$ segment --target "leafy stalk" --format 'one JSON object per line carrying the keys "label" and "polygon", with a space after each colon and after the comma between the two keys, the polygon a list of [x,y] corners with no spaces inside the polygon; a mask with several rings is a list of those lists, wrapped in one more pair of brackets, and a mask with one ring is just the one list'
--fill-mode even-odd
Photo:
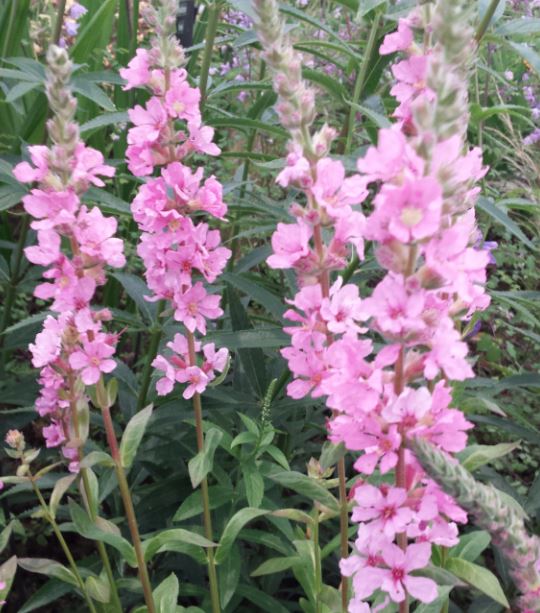
{"label": "leafy stalk", "polygon": [[79,572],[75,561],[67,543],[62,534],[55,519],[52,515],[38,485],[37,481],[33,475],[29,474],[29,478],[37,498],[43,511],[44,517],[51,526],[56,537],[67,559],[72,572],[76,579],[80,589],[91,613],[97,613],[93,603],[88,593],[84,582]]}
{"label": "leafy stalk", "polygon": [[475,39],[478,44],[481,41],[489,26],[497,8],[501,0],[492,0],[479,26],[475,35]]}
{"label": "leafy stalk", "polygon": [[[220,613],[221,611],[217,575],[213,549],[208,547],[207,553],[207,557],[212,613]],[[203,520],[205,536],[209,541],[213,541],[213,532],[210,508],[210,503],[207,479],[205,475],[201,482],[201,491],[203,507]],[[193,397],[193,405],[195,420],[196,431],[197,449],[199,453],[204,451],[204,436],[202,420],[202,405],[200,393],[195,393]],[[196,365],[195,341],[192,333],[188,332],[187,337],[188,341],[189,357],[191,365]]]}
{"label": "leafy stalk", "polygon": [[151,334],[146,360],[144,365],[137,404],[137,411],[142,410],[146,405],[147,397],[153,369],[152,365],[157,353],[162,334],[162,329],[159,325],[159,319],[165,308],[166,304],[165,300],[160,300],[157,307],[156,318],[157,322]]}
{"label": "leafy stalk", "polygon": [[151,585],[147,567],[144,558],[141,540],[133,503],[127,479],[122,462],[111,415],[108,397],[102,377],[97,385],[97,402],[102,413],[107,439],[115,467],[119,487],[125,511],[132,542],[135,552],[139,574],[139,578],[142,584],[145,602],[149,613],[156,613],[157,610],[154,603]]}

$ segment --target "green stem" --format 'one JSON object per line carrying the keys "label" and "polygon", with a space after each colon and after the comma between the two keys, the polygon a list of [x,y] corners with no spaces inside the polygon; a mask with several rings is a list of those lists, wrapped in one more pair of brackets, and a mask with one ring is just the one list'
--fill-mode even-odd
{"label": "green stem", "polygon": [[207,8],[208,14],[208,18],[205,36],[205,45],[199,81],[199,87],[201,94],[201,101],[200,105],[202,113],[205,103],[208,80],[209,72],[217,29],[219,19],[220,7],[218,0],[214,0],[211,5]]}
{"label": "green stem", "polygon": [[[107,438],[111,453],[115,466],[115,470],[130,532],[133,546],[135,551],[139,573],[139,578],[142,584],[145,602],[149,613],[156,613],[156,609],[153,598],[152,589],[146,564],[144,559],[144,555],[139,531],[134,508],[127,479],[121,460],[120,454],[109,407],[105,403],[101,408]],[[103,383],[103,379],[99,379],[98,386],[104,387]],[[104,388],[102,393],[106,394]]]}
{"label": "green stem", "polygon": [[353,96],[346,125],[346,140],[343,153],[347,155],[350,151],[352,144],[354,118],[357,111],[356,107],[360,99],[365,83],[370,60],[374,50],[377,39],[377,35],[381,18],[381,14],[377,13],[374,18],[369,35],[361,66],[357,76],[353,92]]}
{"label": "green stem", "polygon": [[59,0],[57,12],[57,15],[53,40],[55,44],[58,44],[60,40],[63,22],[66,3],[66,0]]}
{"label": "green stem", "polygon": [[[96,545],[106,573],[111,592],[111,603],[116,611],[122,613],[122,607],[108,554],[104,543],[100,541],[96,541]],[[87,499],[87,509],[93,522],[95,522],[97,518],[92,498],[91,489],[88,477],[88,473],[86,468],[82,468],[81,473],[85,495]]]}
{"label": "green stem", "polygon": [[48,506],[42,495],[38,485],[33,476],[30,474],[30,480],[34,491],[42,508],[46,520],[51,526],[59,543],[63,550],[72,571],[82,592],[89,609],[93,613],[97,613],[95,608],[87,592],[86,587],[75,562],[68,545],[63,536],[54,518],[51,514]]}
{"label": "green stem", "polygon": [[475,35],[475,39],[478,44],[481,41],[489,26],[497,8],[501,0],[492,0],[481,22]]}
{"label": "green stem", "polygon": [[145,406],[153,368],[152,363],[156,356],[162,334],[162,329],[159,323],[159,319],[165,308],[166,303],[164,299],[158,302],[156,317],[156,325],[152,332],[149,345],[147,357],[143,371],[139,394],[137,404],[137,411],[142,410]]}
{"label": "green stem", "polygon": [[[213,548],[208,548],[207,552],[208,570],[212,613],[221,613],[218,583]],[[207,478],[205,477],[201,483],[201,489],[203,508],[203,520],[205,537],[212,542],[213,539],[213,532],[210,508],[210,503]],[[195,419],[197,448],[198,452],[204,451],[204,436],[202,418],[202,404],[200,394],[195,393],[193,397],[193,406]],[[192,365],[196,364],[195,341],[192,333],[188,332],[187,339],[188,337],[189,358]]]}
{"label": "green stem", "polygon": [[316,613],[321,613],[322,609],[322,604],[321,600],[322,592],[322,575],[321,556],[319,542],[319,511],[316,506],[314,510],[313,533],[314,560],[315,572],[315,609]]}

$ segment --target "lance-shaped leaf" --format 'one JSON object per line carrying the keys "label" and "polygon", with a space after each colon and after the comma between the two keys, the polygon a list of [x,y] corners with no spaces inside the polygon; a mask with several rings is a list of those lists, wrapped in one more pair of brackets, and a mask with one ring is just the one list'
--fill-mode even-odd
{"label": "lance-shaped leaf", "polygon": [[139,446],[141,442],[149,420],[152,414],[153,406],[149,405],[144,409],[134,415],[128,423],[124,432],[120,445],[120,456],[122,464],[125,468],[129,468],[133,462]]}
{"label": "lance-shaped leaf", "polygon": [[237,512],[228,522],[224,530],[217,549],[215,558],[217,565],[224,561],[239,533],[246,524],[256,518],[267,514],[269,511],[247,507]]}
{"label": "lance-shaped leaf", "polygon": [[223,436],[223,432],[216,428],[211,428],[206,434],[204,445],[204,449],[191,459],[188,464],[189,473],[193,488],[197,487],[212,469],[215,452]]}
{"label": "lance-shaped leaf", "polygon": [[30,572],[41,574],[45,575],[49,577],[58,579],[74,586],[78,586],[77,579],[71,570],[54,560],[41,558],[20,558],[16,561],[20,567]]}

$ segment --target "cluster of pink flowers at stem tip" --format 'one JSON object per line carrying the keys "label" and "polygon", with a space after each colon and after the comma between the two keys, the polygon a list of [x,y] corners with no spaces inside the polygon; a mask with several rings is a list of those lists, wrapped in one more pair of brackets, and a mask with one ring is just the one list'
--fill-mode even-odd
{"label": "cluster of pink flowers at stem tip", "polygon": [[[305,197],[307,206],[292,205],[293,224],[279,224],[272,238],[273,253],[267,263],[276,269],[295,269],[300,288],[285,315],[293,324],[284,330],[291,336],[291,345],[281,350],[295,379],[287,386],[290,397],[324,397],[333,414],[328,423],[329,439],[359,454],[354,466],[361,475],[349,495],[355,502],[351,520],[360,524],[353,554],[341,562],[342,574],[353,577],[354,596],[349,610],[355,613],[371,610],[366,600],[379,590],[395,603],[403,603],[408,595],[426,603],[437,598],[436,583],[428,578],[409,574],[428,565],[433,544],[450,548],[458,542],[458,523],[467,522],[466,513],[427,476],[406,446],[408,437],[424,437],[449,454],[464,450],[471,423],[452,404],[450,380],[462,381],[473,376],[464,335],[474,313],[490,303],[484,289],[489,252],[478,245],[474,205],[479,190],[474,184],[486,174],[479,149],[468,150],[464,142],[464,127],[448,136],[415,120],[418,114],[437,107],[444,116],[444,102],[429,85],[431,62],[444,60],[442,44],[420,48],[415,42],[415,30],[423,26],[420,13],[400,21],[398,31],[386,36],[380,53],[405,52],[406,57],[393,65],[396,124],[379,132],[378,141],[357,164],[358,173],[346,178],[343,164],[326,156],[324,143],[331,141],[331,131],[325,127],[306,144],[305,136],[293,139],[286,166],[276,181],[283,186],[295,186]],[[351,244],[361,259],[364,240],[373,240],[375,257],[385,273],[367,298],[360,297],[358,286],[330,280],[331,272],[345,267]],[[367,218],[355,207],[370,198],[373,210]],[[364,334],[369,330],[385,342],[379,350]],[[384,483],[374,486],[365,480],[377,473]],[[393,484],[387,479],[392,470],[396,476]]]}
{"label": "cluster of pink flowers at stem tip", "polygon": [[54,313],[46,317],[42,330],[29,347],[34,367],[41,369],[39,381],[41,389],[36,405],[37,412],[51,421],[43,430],[47,447],[61,446],[72,472],[77,472],[82,439],[77,429],[77,413],[86,405],[84,386],[96,384],[103,373],[109,373],[117,366],[113,358],[118,336],[104,330],[103,322],[112,319],[108,309],[93,310],[90,304],[96,292],[106,281],[105,267],[122,268],[125,264],[122,240],[114,236],[117,229],[117,219],[104,216],[99,208],[81,204],[81,196],[92,186],[104,187],[102,177],[111,178],[116,170],[104,163],[103,154],[81,142],[77,124],[72,120],[77,106],[67,87],[72,66],[65,50],[52,46],[48,52],[49,76],[47,91],[54,115],[47,123],[52,146],[30,146],[29,151],[32,164],[23,161],[13,169],[14,176],[22,183],[38,183],[23,199],[24,209],[33,219],[31,226],[37,233],[37,244],[25,248],[25,255],[29,261],[44,268],[43,277],[45,281],[35,288],[34,295],[39,299],[52,301],[50,309]]}
{"label": "cluster of pink flowers at stem tip", "polygon": [[[152,365],[163,373],[156,386],[160,396],[171,392],[176,382],[187,384],[182,395],[186,398],[203,392],[216,375],[224,371],[228,362],[228,350],[217,349],[213,343],[202,344],[193,337],[195,332],[206,335],[208,321],[221,317],[220,296],[208,292],[204,283],[213,283],[223,270],[231,254],[230,250],[222,246],[220,232],[199,219],[205,213],[222,221],[228,210],[223,200],[222,185],[213,175],[204,180],[202,166],[194,170],[179,161],[192,153],[219,154],[220,150],[213,142],[213,129],[202,124],[199,88],[190,87],[185,69],[178,67],[182,60],[182,51],[174,39],[163,34],[154,39],[150,50],[139,49],[127,67],[119,72],[127,82],[125,88],[146,87],[152,94],[145,107],[137,106],[128,112],[134,125],[129,131],[127,155],[129,168],[135,175],[148,177],[132,203],[132,214],[141,231],[138,253],[145,265],[145,277],[152,294],[148,300],[165,300],[171,305],[174,319],[182,323],[187,331],[185,336],[179,333],[167,345],[171,355],[158,355]],[[159,176],[150,176],[160,166]]]}

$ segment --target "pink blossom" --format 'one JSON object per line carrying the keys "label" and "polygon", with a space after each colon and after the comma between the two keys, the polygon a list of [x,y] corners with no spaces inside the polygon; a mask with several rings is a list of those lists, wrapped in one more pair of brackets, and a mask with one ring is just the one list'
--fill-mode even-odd
{"label": "pink blossom", "polygon": [[174,71],[169,88],[165,95],[165,104],[170,116],[175,118],[179,118],[191,122],[195,124],[200,123],[201,118],[199,106],[200,100],[200,93],[199,89],[190,87],[186,80],[187,74],[185,70]]}
{"label": "pink blossom", "polygon": [[371,296],[363,301],[363,310],[373,318],[377,326],[382,332],[398,338],[412,335],[422,330],[426,326],[421,317],[424,307],[425,299],[423,291],[409,294],[405,286],[405,279],[400,275],[388,274],[376,287]]}
{"label": "pink blossom", "polygon": [[277,229],[272,236],[272,245],[274,253],[267,260],[269,266],[273,268],[284,269],[293,267],[298,261],[307,256],[310,252],[309,241],[312,235],[312,229],[305,223],[300,220],[295,224],[288,224],[278,223]]}
{"label": "pink blossom", "polygon": [[407,493],[403,488],[389,487],[386,493],[371,485],[367,484],[356,488],[354,496],[356,505],[353,509],[352,519],[356,522],[364,522],[368,521],[371,528],[376,531],[381,530],[387,538],[392,539],[396,534],[404,531],[413,517],[412,511],[405,505],[407,501]]}
{"label": "pink blossom", "polygon": [[47,266],[57,262],[61,254],[60,248],[61,244],[61,238],[54,230],[39,230],[37,234],[38,241],[38,245],[32,245],[25,248],[24,251],[25,255],[30,262],[43,266]]}
{"label": "pink blossom", "polygon": [[208,383],[208,377],[198,366],[191,366],[185,369],[177,371],[176,376],[176,380],[182,383],[190,383],[183,392],[183,396],[186,400],[192,398],[195,393],[200,394],[204,392]]}
{"label": "pink blossom", "polygon": [[174,387],[175,377],[175,371],[172,365],[162,356],[158,355],[152,362],[152,366],[156,369],[163,372],[164,376],[157,381],[156,388],[158,395],[166,395],[170,393]]}
{"label": "pink blossom", "polygon": [[359,329],[355,322],[366,318],[359,295],[358,286],[350,284],[343,286],[341,277],[331,288],[329,297],[322,300],[320,312],[322,319],[327,322],[328,329],[335,334],[339,334],[348,331],[353,331]]}
{"label": "pink blossom", "polygon": [[431,350],[426,358],[424,372],[426,378],[430,380],[435,378],[441,370],[451,379],[461,381],[475,376],[469,364],[466,360],[466,356],[468,352],[467,344],[461,341],[461,335],[454,327],[452,322],[449,318],[445,318],[440,323],[431,340]]}
{"label": "pink blossom", "polygon": [[215,319],[221,316],[224,312],[219,308],[220,296],[208,294],[201,282],[197,282],[194,286],[190,288],[185,292],[179,293],[175,296],[175,303],[176,309],[174,315],[175,319],[182,322],[192,334],[196,329],[203,334],[206,334],[206,319]]}
{"label": "pink blossom", "polygon": [[50,425],[43,428],[42,432],[46,442],[46,447],[51,448],[57,447],[66,441],[66,437],[64,433],[63,428],[60,424],[53,421]]}
{"label": "pink blossom", "polygon": [[16,165],[13,169],[13,174],[17,180],[23,183],[30,183],[36,181],[43,181],[49,172],[48,162],[49,148],[43,145],[34,145],[27,148],[34,166],[33,168],[28,162],[22,162]]}
{"label": "pink blossom", "polygon": [[92,385],[98,382],[102,373],[110,373],[115,369],[116,363],[111,357],[115,351],[114,347],[101,341],[88,341],[83,343],[83,348],[71,354],[69,358],[70,367],[81,371],[81,376],[82,380],[85,385]]}
{"label": "pink blossom", "polygon": [[430,579],[409,574],[412,571],[424,568],[428,564],[431,554],[431,546],[427,543],[409,545],[405,551],[393,544],[388,544],[382,551],[382,556],[388,568],[384,573],[384,577],[379,589],[388,593],[393,602],[404,602],[407,593],[424,603],[429,603],[437,598],[438,592],[436,583]]}
{"label": "pink blossom", "polygon": [[136,87],[140,87],[149,84],[151,76],[149,68],[149,55],[147,50],[142,48],[136,49],[136,56],[131,59],[127,68],[121,68],[119,72],[121,77],[127,81],[127,84],[122,87],[125,91]]}
{"label": "pink blossom", "polygon": [[203,126],[196,122],[191,122],[189,125],[189,138],[184,145],[186,154],[190,151],[194,151],[208,155],[215,156],[219,155],[221,151],[219,147],[213,142],[214,134],[214,129],[209,126]]}
{"label": "pink blossom", "polygon": [[408,20],[404,19],[400,19],[398,23],[398,31],[386,35],[382,44],[379,49],[379,53],[382,55],[386,55],[400,51],[405,51],[413,44],[413,34],[410,28]]}

